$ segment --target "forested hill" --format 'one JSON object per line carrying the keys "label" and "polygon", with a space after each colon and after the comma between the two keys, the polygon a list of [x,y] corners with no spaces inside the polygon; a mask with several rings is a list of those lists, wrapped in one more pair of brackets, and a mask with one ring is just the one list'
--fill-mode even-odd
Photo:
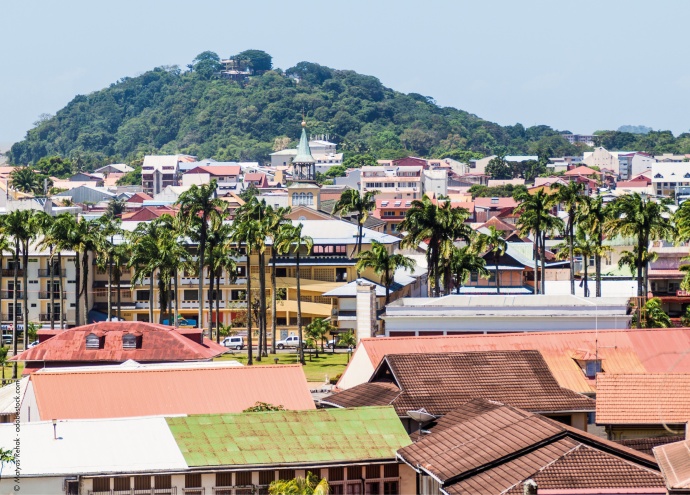
{"label": "forested hill", "polygon": [[[437,106],[432,98],[416,94],[403,94],[385,87],[374,77],[304,62],[283,72],[279,69],[260,71],[246,81],[236,82],[218,77],[219,57],[211,52],[203,52],[184,71],[177,67],[156,68],[136,77],[126,77],[106,88],[88,95],[78,95],[54,116],[46,117],[11,149],[10,159],[13,164],[31,164],[46,156],[79,157],[87,167],[109,162],[136,162],[149,153],[183,153],[226,161],[266,161],[270,152],[296,142],[304,111],[311,135],[327,135],[351,158],[358,155],[373,158],[394,158],[411,154],[422,156],[467,158],[491,153],[557,155],[581,153],[548,126],[501,126],[455,108]],[[271,68],[270,56],[262,52],[268,59],[263,68]]]}

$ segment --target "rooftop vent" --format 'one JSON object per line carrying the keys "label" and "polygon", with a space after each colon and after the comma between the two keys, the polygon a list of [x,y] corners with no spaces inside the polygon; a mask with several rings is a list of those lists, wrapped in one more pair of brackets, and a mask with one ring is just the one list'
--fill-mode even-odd
{"label": "rooftop vent", "polygon": [[499,202],[499,198],[497,197],[492,197],[491,200],[491,204],[498,204]]}

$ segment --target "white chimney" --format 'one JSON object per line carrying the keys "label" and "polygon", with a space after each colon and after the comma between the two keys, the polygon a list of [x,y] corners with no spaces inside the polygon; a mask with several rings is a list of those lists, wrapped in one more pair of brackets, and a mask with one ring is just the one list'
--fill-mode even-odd
{"label": "white chimney", "polygon": [[357,281],[356,303],[357,343],[363,338],[367,338],[375,336],[377,326],[376,319],[376,298],[375,285],[359,279]]}

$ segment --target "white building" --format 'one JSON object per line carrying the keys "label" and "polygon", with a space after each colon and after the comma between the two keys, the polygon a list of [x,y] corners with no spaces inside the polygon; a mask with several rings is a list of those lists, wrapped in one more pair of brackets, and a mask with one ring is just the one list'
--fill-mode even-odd
{"label": "white building", "polygon": [[196,157],[185,155],[145,155],[142,167],[142,182],[143,192],[152,196],[161,192],[167,186],[177,186],[180,175],[180,163],[185,162],[192,162],[196,161]]}
{"label": "white building", "polygon": [[423,170],[423,166],[361,166],[360,193],[364,194],[369,191],[380,191],[377,195],[377,199],[405,199],[410,200],[422,198],[423,192],[422,174]]}
{"label": "white building", "polygon": [[[336,144],[325,140],[309,140],[309,147],[316,164],[315,163],[316,172],[324,173],[333,166],[342,165],[343,161],[343,153],[338,153],[336,149]],[[294,158],[297,154],[297,148],[286,149],[271,153],[271,167],[284,166],[289,166]]]}
{"label": "white building", "polygon": [[403,298],[389,304],[384,315],[386,336],[451,335],[469,333],[489,333],[581,330],[595,328],[618,329],[628,328],[631,318],[628,305],[629,297],[584,298],[570,295],[524,295],[520,296],[494,295],[470,296],[451,295],[439,298]]}
{"label": "white building", "polygon": [[690,186],[690,162],[659,162],[652,165],[652,172],[651,176],[653,189],[657,195],[668,196],[673,192],[675,195],[676,188],[683,186]]}
{"label": "white building", "polygon": [[430,169],[424,170],[422,179],[423,193],[435,194],[436,196],[441,195],[447,195],[448,179],[448,169],[442,168]]}

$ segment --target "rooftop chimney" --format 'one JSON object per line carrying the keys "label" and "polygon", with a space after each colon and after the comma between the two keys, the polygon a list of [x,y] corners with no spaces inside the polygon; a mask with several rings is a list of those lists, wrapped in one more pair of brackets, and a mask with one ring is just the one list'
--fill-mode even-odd
{"label": "rooftop chimney", "polygon": [[375,285],[359,279],[357,281],[356,304],[356,319],[357,343],[363,338],[367,338],[375,336],[377,326],[376,319],[376,298]]}

